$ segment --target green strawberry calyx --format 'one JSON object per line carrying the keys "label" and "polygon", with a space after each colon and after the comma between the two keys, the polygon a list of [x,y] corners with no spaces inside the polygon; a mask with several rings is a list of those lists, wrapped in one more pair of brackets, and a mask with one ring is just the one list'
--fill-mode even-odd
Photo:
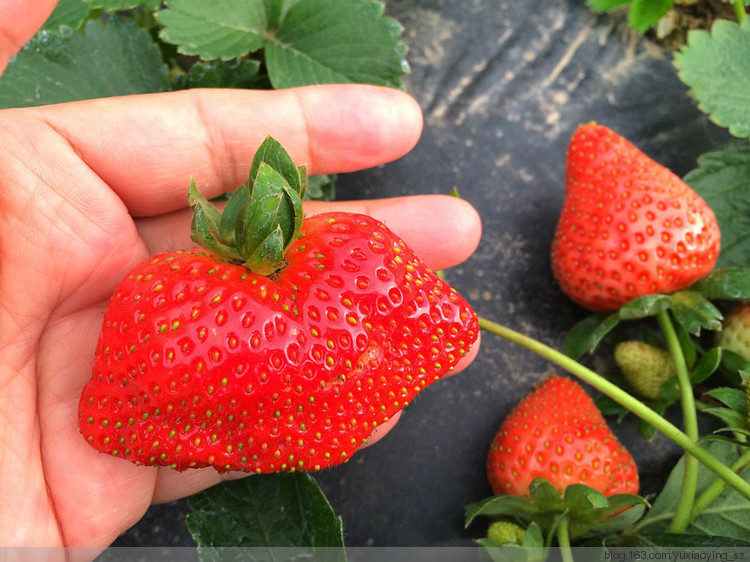
{"label": "green strawberry calyx", "polygon": [[302,202],[307,187],[307,175],[304,167],[295,165],[288,153],[276,140],[268,136],[258,149],[252,162],[248,181],[234,191],[228,200],[225,209],[221,212],[202,196],[192,179],[189,191],[189,203],[194,211],[191,228],[191,239],[224,259],[243,265],[258,275],[271,276],[286,265],[284,255],[299,234],[303,218]]}
{"label": "green strawberry calyx", "polygon": [[621,493],[607,496],[583,484],[568,484],[562,496],[547,479],[539,477],[533,480],[529,488],[529,497],[523,497],[503,494],[492,496],[468,506],[466,510],[465,524],[466,528],[478,517],[486,517],[495,520],[511,517],[524,526],[534,522],[541,528],[545,536],[555,531],[560,522],[561,518],[565,517],[571,539],[601,532],[616,533],[629,527],[641,517],[649,504],[643,497],[628,493]]}

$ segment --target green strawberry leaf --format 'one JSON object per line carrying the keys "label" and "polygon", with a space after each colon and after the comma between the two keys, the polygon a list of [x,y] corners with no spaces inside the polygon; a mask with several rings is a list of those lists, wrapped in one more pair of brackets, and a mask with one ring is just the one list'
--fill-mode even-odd
{"label": "green strawberry leaf", "polygon": [[402,87],[401,77],[409,70],[404,57],[407,48],[399,38],[403,30],[396,20],[383,16],[383,4],[372,0],[300,0],[288,9],[278,29],[269,35],[265,51],[269,77],[275,88],[285,88],[312,83],[360,82],[397,87]]}
{"label": "green strawberry leaf", "polygon": [[608,501],[606,496],[590,487],[580,484],[571,484],[565,489],[564,498],[565,506],[569,511],[571,518],[582,515],[586,515],[593,510],[608,506]]}
{"label": "green strawberry leaf", "polygon": [[[699,440],[700,443],[719,441],[730,444],[734,446],[743,447],[747,448],[749,446],[748,437],[750,437],[750,430],[745,429],[724,427],[714,431],[714,433],[702,436]],[[731,435],[726,435],[728,433]]]}
{"label": "green strawberry leaf", "polygon": [[564,500],[560,496],[558,492],[550,482],[544,478],[538,477],[533,480],[529,486],[529,493],[531,501],[536,507],[539,512],[551,512],[560,513],[564,512],[565,508]]}
{"label": "green strawberry leaf", "polygon": [[[702,535],[710,535],[745,541],[750,535],[750,502],[734,490],[730,488],[725,491],[691,522],[685,532],[689,534]],[[639,533],[660,533],[666,530],[672,519],[679,500],[684,471],[684,456],[672,470],[662,490],[652,504],[652,508],[636,526],[635,530]],[[742,453],[741,449],[731,443],[720,441],[707,443],[706,449],[718,460],[730,467]],[[697,495],[701,493],[717,479],[713,472],[701,465],[698,471]],[[750,470],[745,470],[741,476],[750,483]]]}
{"label": "green strawberry leaf", "polygon": [[587,0],[587,5],[595,11],[602,12],[607,12],[615,10],[629,4],[632,0]]}
{"label": "green strawberry leaf", "polygon": [[147,31],[138,28],[134,23],[111,18],[103,25],[95,21],[88,21],[82,33],[65,27],[58,32],[46,31],[38,33],[9,64],[5,72],[0,78],[0,108],[33,106],[119,95],[166,91],[169,87],[166,67],[163,63],[160,51]]}
{"label": "green strawberry leaf", "polygon": [[736,382],[738,386],[741,385],[743,380],[746,379],[750,370],[750,361],[741,355],[728,349],[722,348],[722,367],[723,373]]}
{"label": "green strawberry leaf", "polygon": [[144,6],[148,9],[153,10],[157,9],[161,5],[161,0],[87,0],[91,7],[95,9],[102,9],[110,12],[133,9],[140,6]]}
{"label": "green strawberry leaf", "polygon": [[522,546],[528,549],[540,548],[544,546],[544,538],[540,527],[536,523],[532,522],[527,528],[523,541]]}
{"label": "green strawberry leaf", "polygon": [[[629,410],[611,398],[605,395],[601,395],[596,398],[595,402],[598,410],[599,409],[603,416],[608,417],[616,417],[620,419],[624,418],[629,412]],[[622,387],[623,385],[615,383]]]}
{"label": "green strawberry leaf", "polygon": [[712,415],[722,420],[727,425],[728,429],[732,430],[736,429],[743,430],[747,428],[747,419],[745,413],[740,413],[729,408],[713,407],[702,409],[702,412]]}
{"label": "green strawberry leaf", "polygon": [[744,267],[740,268],[728,268],[716,270],[711,273],[691,286],[689,290],[695,292],[702,294],[705,298],[712,300],[720,300],[739,301],[750,300],[750,268]]}
{"label": "green strawberry leaf", "polygon": [[59,0],[55,8],[52,13],[44,24],[42,28],[47,30],[58,31],[61,26],[66,26],[77,29],[83,25],[89,14],[89,6],[85,0]]}
{"label": "green strawberry leaf", "polygon": [[172,89],[209,88],[233,88],[256,89],[268,89],[266,79],[260,72],[261,64],[258,60],[234,58],[228,61],[217,60],[211,61],[198,61],[192,65],[186,73],[178,75]]}
{"label": "green strawberry leaf", "polygon": [[732,135],[745,138],[750,136],[750,18],[745,18],[742,25],[726,20],[720,19],[715,21],[710,32],[696,29],[688,33],[686,45],[675,55],[674,62],[680,78],[690,89],[690,93],[698,102],[699,108],[709,115],[710,119],[720,126],[727,127]]}
{"label": "green strawberry leaf", "polygon": [[[721,233],[721,249],[716,268],[746,268],[750,262],[750,246],[747,242],[750,229],[750,192],[747,188],[747,179],[750,175],[750,141],[734,141],[719,149],[705,153],[699,157],[697,168],[686,175],[683,180],[703,198],[715,214]],[[747,291],[746,282],[739,286],[743,292]],[[741,279],[733,279],[732,283],[741,283]],[[730,286],[726,290],[735,290]],[[708,280],[713,275],[709,273]]]}
{"label": "green strawberry leaf", "polygon": [[[466,524],[467,528],[478,515],[502,520],[511,517],[529,525],[529,529],[536,524],[540,531],[538,540],[547,535],[547,547],[557,527],[563,518],[567,519],[570,536],[575,539],[594,533],[617,533],[631,526],[641,518],[648,504],[644,498],[631,494],[618,494],[608,497],[588,486],[581,484],[568,485],[562,498],[549,481],[543,478],[535,478],[529,488],[529,499],[510,495],[493,496],[469,506],[466,511]],[[495,542],[491,541],[487,545],[498,546]],[[541,546],[537,542],[530,546]]]}
{"label": "green strawberry leaf", "polygon": [[179,52],[189,55],[197,55],[206,60],[219,59],[228,60],[251,53],[263,47],[265,40],[264,35],[268,27],[266,7],[263,0],[217,0],[210,2],[191,0],[168,0],[165,8],[157,13],[157,19],[164,26],[160,32],[160,37],[165,41],[177,45]]}
{"label": "green strawberry leaf", "polygon": [[632,494],[618,494],[608,498],[599,492],[587,486],[579,484],[573,484],[566,488],[564,498],[565,511],[568,521],[570,537],[575,539],[595,533],[610,534],[619,532],[629,527],[640,518],[648,505],[647,501],[642,497]]}
{"label": "green strawberry leaf", "polygon": [[308,472],[257,475],[222,483],[189,498],[189,504],[193,511],[186,517],[188,528],[199,547],[201,560],[221,560],[221,547],[254,547],[243,551],[248,560],[273,560],[279,557],[287,559],[289,547],[299,548],[308,555],[321,548],[327,561],[343,562],[345,558],[341,519],[336,515],[325,496]]}
{"label": "green strawberry leaf", "polygon": [[593,351],[604,338],[608,334],[620,323],[620,316],[616,313],[595,313],[588,316],[576,324],[567,334],[562,346],[562,352],[574,359],[578,359],[585,354]]}
{"label": "green strawberry leaf", "polygon": [[631,6],[628,15],[628,21],[631,28],[640,33],[644,33],[650,28],[656,24],[660,18],[666,14],[669,9],[673,6],[675,0],[632,0]]}
{"label": "green strawberry leaf", "polygon": [[699,293],[690,291],[681,291],[670,295],[672,305],[671,308],[675,319],[687,332],[696,336],[700,335],[702,329],[713,330],[720,330],[723,316],[719,310],[706,298]]}
{"label": "green strawberry leaf", "polygon": [[637,298],[631,301],[619,309],[619,317],[623,320],[635,320],[650,317],[670,308],[672,304],[670,296],[661,294],[654,294]]}
{"label": "green strawberry leaf", "polygon": [[199,56],[206,61],[217,59],[231,60],[263,49],[268,76],[274,89],[310,84],[356,82],[401,87],[401,78],[409,70],[405,58],[406,47],[400,39],[402,29],[396,20],[383,16],[383,4],[374,0],[219,0],[209,3],[198,0],[167,0],[165,9],[158,12],[157,19],[163,26],[159,36],[165,41],[174,44],[180,53]]}
{"label": "green strawberry leaf", "polygon": [[[674,325],[675,331],[683,353],[686,365],[691,370],[694,366],[698,357],[698,351],[695,340],[691,335],[691,333],[684,324],[678,321]],[[720,325],[717,329],[720,329]]]}
{"label": "green strawberry leaf", "polygon": [[732,410],[743,415],[747,413],[747,407],[745,394],[744,390],[730,387],[716,387],[705,392],[704,395],[714,398]]}
{"label": "green strawberry leaf", "polygon": [[721,365],[722,359],[722,352],[721,348],[712,348],[703,354],[689,374],[691,383],[694,385],[699,384],[703,382],[716,372]]}
{"label": "green strawberry leaf", "polygon": [[[639,433],[644,439],[650,440],[656,435],[656,430],[654,426],[639,418],[637,425]],[[663,415],[667,408],[673,401],[661,400],[650,404],[651,409],[655,411],[658,415]]]}
{"label": "green strawberry leaf", "polygon": [[498,518],[496,517],[511,516],[525,518],[531,518],[529,517],[538,511],[527,499],[511,495],[495,495],[469,505],[466,509],[465,514],[465,527],[467,527],[479,516]]}

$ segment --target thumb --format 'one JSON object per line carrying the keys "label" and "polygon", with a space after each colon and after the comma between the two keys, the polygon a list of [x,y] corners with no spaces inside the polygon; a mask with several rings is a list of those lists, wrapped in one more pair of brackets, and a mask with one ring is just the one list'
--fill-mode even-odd
{"label": "thumb", "polygon": [[57,0],[35,0],[31,2],[24,0],[0,0],[0,74],[4,71],[9,61],[36,32],[44,23],[55,7]]}

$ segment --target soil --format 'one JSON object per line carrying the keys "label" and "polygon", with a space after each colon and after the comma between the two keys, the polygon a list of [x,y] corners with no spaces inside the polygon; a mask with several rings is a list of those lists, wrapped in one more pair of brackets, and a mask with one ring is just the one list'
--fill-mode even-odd
{"label": "soil", "polygon": [[723,0],[677,0],[674,6],[647,34],[651,39],[669,50],[675,51],[685,44],[688,32],[695,29],[709,30],[716,19],[727,19],[736,22],[736,17],[733,4]]}

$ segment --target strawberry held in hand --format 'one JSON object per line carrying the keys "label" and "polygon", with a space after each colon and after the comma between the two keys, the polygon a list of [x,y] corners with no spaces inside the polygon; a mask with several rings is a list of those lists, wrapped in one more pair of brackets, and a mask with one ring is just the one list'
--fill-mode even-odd
{"label": "strawberry held in hand", "polygon": [[611,431],[593,401],[579,384],[567,377],[551,376],[544,380],[513,409],[498,431],[491,446],[487,461],[488,479],[495,494],[506,494],[525,497],[529,495],[529,487],[535,478],[546,478],[561,495],[570,484],[584,484],[606,496],[623,493],[637,494],[639,485],[638,471],[633,459]]}
{"label": "strawberry held in hand", "polygon": [[222,215],[204,200],[192,185],[193,238],[208,249],[164,253],[142,263],[119,285],[108,306],[96,352],[93,375],[80,398],[79,425],[84,437],[97,450],[141,464],[170,466],[178,470],[197,467],[264,472],[317,469],[345,462],[376,428],[405,406],[418,392],[453,369],[479,336],[476,314],[460,296],[420,262],[416,255],[388,228],[368,216],[344,213],[322,214],[301,220],[305,174],[270,137],[255,155],[248,183],[233,194]]}
{"label": "strawberry held in hand", "polygon": [[631,300],[648,294],[669,293],[683,289],[707,274],[714,266],[720,250],[720,232],[713,212],[695,192],[670,171],[648,157],[629,142],[606,127],[591,123],[579,127],[572,137],[567,154],[565,201],[552,244],[552,266],[554,275],[562,290],[576,303],[593,310],[610,310],[619,308]]}

